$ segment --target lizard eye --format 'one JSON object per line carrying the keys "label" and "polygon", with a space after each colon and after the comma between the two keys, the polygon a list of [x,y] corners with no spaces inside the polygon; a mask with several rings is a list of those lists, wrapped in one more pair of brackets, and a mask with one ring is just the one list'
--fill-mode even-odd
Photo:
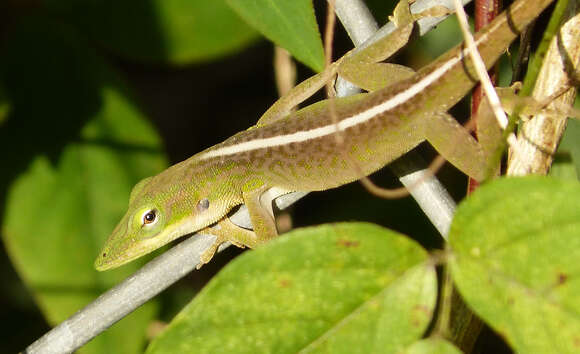
{"label": "lizard eye", "polygon": [[196,207],[199,212],[202,212],[208,209],[210,204],[208,199],[207,198],[203,198],[205,199],[202,199],[198,202]]}
{"label": "lizard eye", "polygon": [[157,210],[153,209],[145,212],[142,217],[142,225],[144,226],[148,226],[153,224],[157,222],[158,218],[157,214]]}

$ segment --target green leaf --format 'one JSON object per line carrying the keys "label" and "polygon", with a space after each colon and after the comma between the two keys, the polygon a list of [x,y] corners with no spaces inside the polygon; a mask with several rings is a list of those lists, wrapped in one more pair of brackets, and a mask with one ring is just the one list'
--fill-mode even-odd
{"label": "green leaf", "polygon": [[277,45],[286,49],[297,59],[317,72],[321,71],[324,66],[324,56],[322,44],[311,0],[227,0],[228,4],[248,23]]}
{"label": "green leaf", "polygon": [[421,340],[414,343],[404,351],[400,352],[400,354],[459,354],[463,353],[459,349],[449,342],[443,339],[439,338],[426,338],[428,339]]}
{"label": "green leaf", "polygon": [[413,241],[399,234],[371,224],[359,223],[344,223],[296,230],[236,259],[220,272],[184,310],[175,318],[164,332],[151,343],[147,353],[240,352],[295,352],[302,350],[333,352],[348,352],[354,350],[362,352],[396,352],[417,340],[423,333],[433,314],[436,297],[436,278],[433,265],[427,261],[427,253]]}
{"label": "green leaf", "polygon": [[243,21],[225,4],[224,0],[153,0],[149,1],[135,0],[127,0],[117,1],[113,0],[91,1],[60,0],[47,0],[46,5],[49,10],[67,19],[88,35],[116,53],[131,59],[149,62],[159,62],[175,64],[187,64],[211,59],[233,53],[245,47],[257,38],[257,33]]}
{"label": "green leaf", "polygon": [[[131,186],[140,178],[157,172],[166,165],[158,136],[131,101],[124,86],[115,73],[89,49],[71,27],[40,17],[30,17],[15,26],[3,48],[0,60],[0,78],[13,106],[10,117],[0,129],[0,144],[2,151],[11,153],[2,155],[4,167],[0,182],[3,213],[2,236],[11,259],[21,278],[27,285],[50,324],[55,325],[68,317],[137,269],[140,264],[132,264],[118,271],[99,273],[93,267],[93,263],[104,241],[124,212]],[[156,311],[156,302],[150,302],[81,349],[83,353],[141,353],[145,340],[145,330]]]}
{"label": "green leaf", "polygon": [[[566,130],[563,136],[556,155],[555,163],[567,164],[575,166],[575,171],[576,177],[580,176],[580,121],[573,119],[569,119],[567,125]],[[557,171],[559,177],[564,172],[566,177],[573,177],[573,172],[569,168],[564,171]],[[551,173],[554,168],[565,167],[567,166],[552,166]]]}
{"label": "green leaf", "polygon": [[512,345],[516,352],[527,353],[577,353],[580,347],[580,220],[580,186],[578,182],[538,177],[500,179],[485,185],[459,206],[450,231],[450,243],[453,253],[450,264],[453,278],[460,292],[470,307],[485,320]]}

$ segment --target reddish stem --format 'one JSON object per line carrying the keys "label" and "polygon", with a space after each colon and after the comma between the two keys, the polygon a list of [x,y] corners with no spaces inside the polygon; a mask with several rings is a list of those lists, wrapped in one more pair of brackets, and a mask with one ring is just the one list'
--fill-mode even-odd
{"label": "reddish stem", "polygon": [[[476,32],[491,22],[498,14],[501,0],[475,0],[475,30]],[[477,111],[483,97],[483,93],[480,83],[474,89],[472,95],[472,105],[471,110],[472,114]],[[471,194],[479,185],[477,181],[469,177],[467,194]],[[491,80],[494,85],[497,83],[497,66],[494,66],[489,72]],[[476,131],[475,129],[473,135],[477,138]],[[477,122],[475,122],[475,126],[477,126]]]}

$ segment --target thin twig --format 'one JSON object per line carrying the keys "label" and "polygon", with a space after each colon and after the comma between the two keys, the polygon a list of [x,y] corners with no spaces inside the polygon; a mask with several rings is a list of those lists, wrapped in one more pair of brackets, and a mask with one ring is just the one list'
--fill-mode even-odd
{"label": "thin twig", "polygon": [[[500,11],[500,0],[475,0],[474,27],[474,31],[477,32],[492,22],[498,15]],[[472,91],[471,105],[472,119],[475,125],[474,134],[475,138],[479,140],[477,125],[478,126],[476,111],[478,113],[483,99],[483,92],[481,84],[477,84]],[[480,183],[476,180],[470,177],[468,178],[467,193],[469,195],[471,194],[479,187]],[[488,74],[494,86],[497,86],[498,70],[498,66],[497,64],[488,71]]]}
{"label": "thin twig", "polygon": [[289,52],[285,49],[276,45],[274,48],[274,64],[275,80],[277,89],[279,96],[284,96],[296,83],[296,66]]}

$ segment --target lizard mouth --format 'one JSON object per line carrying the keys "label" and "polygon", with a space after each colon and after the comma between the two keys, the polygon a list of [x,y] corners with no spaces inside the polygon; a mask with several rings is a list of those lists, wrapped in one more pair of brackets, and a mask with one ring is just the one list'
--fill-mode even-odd
{"label": "lizard mouth", "polygon": [[131,257],[125,257],[121,258],[108,254],[106,250],[99,255],[94,264],[95,269],[99,271],[103,271],[111,269],[116,268],[129,262],[141,256],[139,253]]}

